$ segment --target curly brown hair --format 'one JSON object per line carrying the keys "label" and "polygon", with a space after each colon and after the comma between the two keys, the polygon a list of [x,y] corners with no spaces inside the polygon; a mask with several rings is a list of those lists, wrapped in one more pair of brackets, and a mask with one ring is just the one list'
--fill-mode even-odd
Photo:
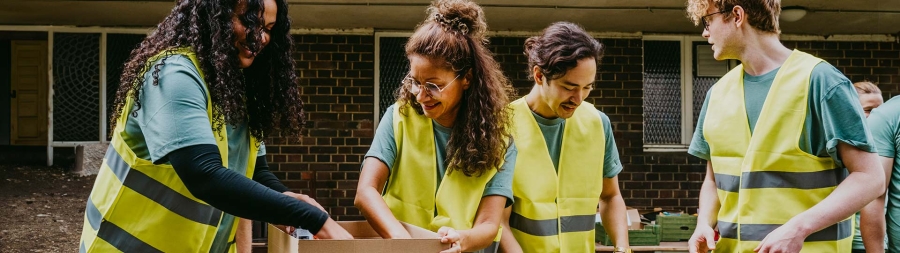
{"label": "curly brown hair", "polygon": [[[741,6],[744,10],[747,16],[748,24],[757,29],[764,32],[780,34],[779,21],[779,17],[781,10],[781,0],[688,0],[686,11],[688,16],[696,27],[701,22],[700,18],[707,15],[707,10],[711,5],[722,11],[732,10],[736,6]],[[731,12],[725,12],[724,17],[731,17]]]}
{"label": "curly brown hair", "polygon": [[[292,55],[293,40],[290,34],[290,21],[287,2],[283,0],[275,0],[277,7],[276,22],[270,31],[269,45],[262,46],[264,0],[223,0],[217,1],[195,0],[179,0],[169,15],[158,25],[157,29],[142,41],[137,49],[133,50],[120,79],[122,85],[116,93],[115,112],[111,119],[111,126],[115,127],[116,119],[123,113],[125,101],[130,98],[136,102],[130,113],[135,117],[141,106],[139,96],[146,79],[141,73],[152,71],[153,85],[159,85],[159,73],[167,58],[173,54],[168,49],[188,46],[195,52],[212,101],[214,114],[225,116],[211,119],[215,130],[226,125],[248,124],[251,135],[260,140],[273,133],[289,136],[299,136],[305,120]],[[247,30],[246,44],[249,49],[257,54],[252,65],[242,70],[239,66],[238,50],[234,45],[235,38],[232,18],[240,3],[246,12],[237,17]],[[148,62],[149,58],[161,52],[166,52],[158,63]]]}
{"label": "curly brown hair", "polygon": [[[502,163],[511,138],[508,127],[509,121],[509,113],[507,107],[512,91],[511,83],[504,75],[487,46],[488,40],[486,36],[487,26],[481,6],[467,0],[439,0],[433,2],[427,10],[427,18],[418,27],[407,43],[405,49],[407,55],[417,55],[444,60],[447,68],[459,74],[471,71],[470,88],[463,92],[461,105],[451,132],[447,149],[447,167],[449,171],[459,170],[467,176],[480,175],[491,169],[498,169]],[[410,104],[420,116],[424,113],[414,94],[409,91],[407,86],[398,91],[397,100],[400,105]]]}

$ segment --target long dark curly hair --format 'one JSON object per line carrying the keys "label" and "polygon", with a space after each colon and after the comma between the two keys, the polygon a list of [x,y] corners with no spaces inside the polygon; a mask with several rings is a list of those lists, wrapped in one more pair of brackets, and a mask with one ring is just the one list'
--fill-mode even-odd
{"label": "long dark curly hair", "polygon": [[[491,169],[498,169],[502,163],[511,138],[508,127],[509,119],[508,103],[513,90],[509,80],[505,77],[499,66],[486,46],[488,42],[486,35],[487,27],[481,7],[467,0],[438,0],[427,9],[428,17],[416,30],[407,43],[405,48],[407,55],[417,55],[444,60],[447,68],[461,74],[471,71],[470,87],[462,93],[462,102],[450,135],[447,150],[447,167],[449,171],[458,170],[468,176],[480,175]],[[415,95],[408,90],[409,86],[399,89],[397,100],[401,105],[410,104],[417,114],[424,114],[420,104],[416,100]]]}
{"label": "long dark curly hair", "polygon": [[[277,21],[269,32],[271,38],[266,46],[262,45],[264,0],[179,0],[169,15],[158,25],[157,29],[141,42],[138,48],[132,51],[120,79],[122,86],[117,90],[115,106],[116,113],[111,120],[111,126],[115,126],[117,118],[125,113],[136,115],[141,106],[139,96],[146,79],[141,73],[152,71],[153,85],[159,85],[159,73],[166,60],[172,53],[166,49],[189,47],[196,53],[212,102],[214,114],[224,116],[211,119],[216,130],[227,124],[231,125],[248,124],[251,135],[260,140],[271,134],[279,134],[283,136],[298,136],[305,120],[292,55],[293,40],[290,34],[290,19],[287,12],[288,6],[285,0],[277,0]],[[242,71],[239,66],[239,51],[234,45],[237,38],[234,33],[233,18],[239,5],[246,11],[237,18],[246,28],[246,45],[251,51],[257,53],[253,64]],[[131,112],[123,112],[127,98],[132,98],[135,102]],[[148,62],[149,58],[161,52],[167,52],[158,63]]]}

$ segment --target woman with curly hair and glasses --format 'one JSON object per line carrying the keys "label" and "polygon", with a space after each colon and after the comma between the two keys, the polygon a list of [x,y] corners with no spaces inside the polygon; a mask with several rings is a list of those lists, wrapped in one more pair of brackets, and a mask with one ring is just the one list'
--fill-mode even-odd
{"label": "woman with curly hair and glasses", "polygon": [[124,69],[117,95],[113,137],[87,204],[80,251],[169,252],[219,252],[234,251],[238,217],[305,228],[320,238],[351,238],[317,203],[306,196],[290,192],[267,168],[262,140],[269,135],[298,136],[304,121],[302,105],[293,64],[287,2],[283,0],[181,0],[157,28],[134,50]]}
{"label": "woman with curly hair and glasses", "polygon": [[420,24],[405,46],[406,53],[410,63],[410,71],[399,90],[396,104],[388,108],[378,127],[371,147],[362,166],[355,204],[379,234],[385,238],[410,238],[399,221],[437,231],[443,242],[453,245],[447,252],[487,250],[495,250],[502,210],[513,202],[511,184],[516,154],[508,129],[508,112],[505,107],[509,100],[511,86],[486,46],[486,24],[481,6],[466,0],[440,0],[432,3],[425,21]]}

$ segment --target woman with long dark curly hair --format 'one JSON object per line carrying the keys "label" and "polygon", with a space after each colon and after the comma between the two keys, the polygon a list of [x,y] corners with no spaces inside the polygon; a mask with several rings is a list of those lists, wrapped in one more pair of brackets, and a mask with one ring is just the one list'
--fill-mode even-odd
{"label": "woman with long dark curly hair", "polygon": [[302,106],[293,65],[287,2],[283,0],[180,0],[163,22],[132,53],[121,78],[122,87],[117,91],[113,138],[87,204],[80,251],[169,252],[233,252],[238,221],[234,216],[307,229],[320,238],[352,238],[349,234],[333,221],[316,202],[306,196],[290,192],[267,168],[262,140],[269,135],[298,136],[304,121]]}
{"label": "woman with long dark curly hair", "polygon": [[410,71],[399,90],[396,104],[388,108],[376,131],[376,135],[362,167],[355,203],[375,230],[384,238],[410,238],[399,221],[437,231],[445,243],[451,243],[452,247],[448,252],[481,250],[497,244],[491,244],[497,237],[501,214],[504,207],[512,203],[511,184],[516,150],[509,137],[507,105],[512,88],[486,46],[486,24],[481,6],[467,0],[437,0],[429,7],[427,19],[418,27],[405,46],[406,53],[410,63]]}

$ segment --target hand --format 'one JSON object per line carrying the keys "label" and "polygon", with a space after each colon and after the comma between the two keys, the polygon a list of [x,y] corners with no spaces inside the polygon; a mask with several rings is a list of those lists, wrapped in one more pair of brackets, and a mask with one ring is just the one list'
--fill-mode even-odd
{"label": "hand", "polygon": [[779,227],[767,235],[754,250],[755,252],[764,253],[793,253],[798,252],[802,249],[803,243],[806,237],[800,233],[798,233],[796,229],[788,223]]}
{"label": "hand", "polygon": [[706,253],[711,250],[715,250],[715,232],[709,225],[703,224],[698,224],[695,229],[695,230],[688,243],[690,253]]}
{"label": "hand", "polygon": [[309,195],[294,193],[295,192],[286,191],[288,192],[283,192],[283,194],[307,203],[314,206],[323,211],[327,213],[323,206],[322,206],[313,199],[308,196]]}
{"label": "hand", "polygon": [[325,239],[346,240],[353,239],[353,236],[349,234],[346,230],[330,218],[329,218],[315,236],[318,239]]}
{"label": "hand", "polygon": [[448,227],[442,227],[438,230],[438,234],[441,238],[441,243],[450,243],[451,247],[449,249],[439,252],[442,253],[457,253],[462,252],[462,248],[460,242],[461,237],[459,233],[455,229]]}
{"label": "hand", "polygon": [[295,227],[282,225],[271,224],[274,226],[278,229],[288,234],[290,234],[293,232],[294,228]]}

